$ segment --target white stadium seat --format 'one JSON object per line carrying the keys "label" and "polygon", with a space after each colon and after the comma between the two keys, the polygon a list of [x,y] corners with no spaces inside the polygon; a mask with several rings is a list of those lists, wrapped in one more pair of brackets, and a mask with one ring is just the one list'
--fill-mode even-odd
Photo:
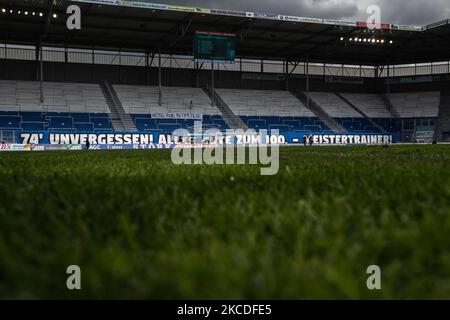
{"label": "white stadium seat", "polygon": [[[126,112],[134,114],[148,114],[158,112],[164,113],[191,112],[207,115],[221,115],[219,110],[211,107],[211,100],[201,88],[171,87],[162,87],[162,106],[158,105],[159,97],[159,87],[148,86],[114,85],[114,88],[118,95]],[[192,110],[191,107],[191,100],[192,102]]]}
{"label": "white stadium seat", "polygon": [[245,116],[272,116],[295,117],[315,117],[315,115],[310,111],[294,96],[289,91],[261,90],[247,90],[225,89],[217,89],[217,91],[222,98],[236,115]]}
{"label": "white stadium seat", "polygon": [[99,84],[68,83],[61,83],[43,82],[44,103],[40,103],[40,83],[35,81],[0,81],[0,94],[2,97],[0,104],[0,111],[46,112],[67,112],[76,113],[80,112],[93,113],[111,113],[105,100]]}
{"label": "white stadium seat", "polygon": [[309,95],[311,99],[315,102],[325,111],[333,118],[363,118],[363,116],[350,106],[344,101],[335,94],[328,92],[310,92]]}
{"label": "white stadium seat", "polygon": [[390,118],[392,117],[391,113],[387,109],[385,103],[380,95],[375,94],[371,94],[361,93],[363,94],[355,93],[342,93],[342,95],[366,115],[371,118]]}
{"label": "white stadium seat", "polygon": [[437,117],[439,112],[440,96],[440,92],[418,92],[414,93],[395,93],[390,95],[391,102],[399,113],[401,117],[405,118],[414,117],[420,118],[421,117]]}

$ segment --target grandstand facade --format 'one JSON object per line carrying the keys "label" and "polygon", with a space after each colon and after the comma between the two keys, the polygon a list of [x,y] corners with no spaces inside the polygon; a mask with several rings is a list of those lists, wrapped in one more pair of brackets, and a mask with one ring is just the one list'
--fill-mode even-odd
{"label": "grandstand facade", "polygon": [[[193,130],[196,121],[201,121],[203,128],[232,129],[275,129],[287,136],[310,134],[391,134],[400,142],[415,142],[448,141],[450,134],[450,58],[446,36],[450,35],[449,20],[424,27],[384,25],[372,30],[362,23],[271,17],[258,17],[255,13],[215,12],[211,9],[184,7],[172,8],[150,4],[134,7],[125,1],[16,1],[13,7],[9,1],[0,1],[0,9],[4,9],[0,22],[7,32],[0,37],[0,140],[17,143],[21,132],[133,132],[168,134],[179,128]],[[195,61],[192,56],[192,34],[197,30],[232,32],[238,35],[237,57],[234,63],[215,63]],[[67,31],[65,10],[70,3],[80,5],[84,14],[83,29]]]}

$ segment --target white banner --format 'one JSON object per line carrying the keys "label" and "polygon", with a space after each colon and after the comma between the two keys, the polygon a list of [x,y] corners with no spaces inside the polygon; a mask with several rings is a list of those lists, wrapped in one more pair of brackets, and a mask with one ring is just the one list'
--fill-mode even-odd
{"label": "white banner", "polygon": [[202,114],[194,113],[165,113],[159,112],[157,113],[151,113],[151,118],[154,119],[171,119],[190,120],[203,120],[203,116]]}

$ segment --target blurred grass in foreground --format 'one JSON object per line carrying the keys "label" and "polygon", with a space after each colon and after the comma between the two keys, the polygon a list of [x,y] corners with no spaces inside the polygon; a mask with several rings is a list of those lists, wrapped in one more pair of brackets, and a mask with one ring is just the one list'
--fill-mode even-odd
{"label": "blurred grass in foreground", "polygon": [[[257,166],[176,166],[171,163],[169,151],[126,151],[47,153],[0,153],[0,298],[189,298],[193,299],[278,298],[303,299],[319,298],[368,299],[450,298],[450,146],[395,146],[387,149],[379,147],[286,148],[281,150],[282,159],[279,174],[272,177],[261,177]],[[374,263],[382,268],[382,291],[373,292],[366,289],[366,268]],[[66,289],[66,267],[75,264],[82,268],[82,291],[74,292]]]}

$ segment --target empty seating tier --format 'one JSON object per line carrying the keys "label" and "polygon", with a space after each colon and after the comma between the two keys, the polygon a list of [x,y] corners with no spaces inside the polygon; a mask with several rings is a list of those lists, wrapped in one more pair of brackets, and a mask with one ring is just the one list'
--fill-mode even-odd
{"label": "empty seating tier", "polygon": [[380,95],[374,94],[353,94],[343,93],[342,96],[343,96],[354,105],[361,111],[366,115],[371,118],[390,118],[392,117],[391,113],[387,109],[385,103]]}
{"label": "empty seating tier", "polygon": [[43,87],[44,101],[40,102],[40,83],[31,81],[0,81],[0,111],[39,112],[37,113],[48,112],[85,113],[111,113],[106,102],[99,85],[95,84],[67,83],[58,83],[44,82]]}
{"label": "empty seating tier", "polygon": [[251,90],[218,89],[216,90],[222,98],[236,115],[242,116],[295,117],[315,117],[315,115],[310,111],[295,97],[288,91]]}
{"label": "empty seating tier", "polygon": [[311,99],[315,102],[326,112],[333,118],[362,118],[363,116],[345,102],[334,93],[324,92],[310,92],[309,95]]}
{"label": "empty seating tier", "polygon": [[402,118],[436,118],[439,112],[440,94],[439,92],[421,92],[417,93],[396,93],[390,95],[390,99],[392,103]]}
{"label": "empty seating tier", "polygon": [[177,129],[187,129],[192,131],[195,127],[195,121],[188,119],[155,119],[150,116],[154,113],[193,113],[202,115],[202,128],[205,129],[215,128],[221,130],[225,130],[229,129],[220,112],[217,108],[212,106],[211,100],[201,88],[171,87],[163,87],[161,91],[162,104],[159,104],[159,87],[144,86],[114,85],[114,88],[126,112],[131,114],[136,126],[139,131],[157,131],[165,133],[170,133]]}
{"label": "empty seating tier", "polygon": [[162,87],[162,102],[159,106],[159,87],[139,86],[114,85],[114,88],[126,112],[132,114],[170,113],[184,113],[188,112],[206,115],[220,115],[219,110],[211,105],[211,100],[202,89],[198,88],[172,87]]}
{"label": "empty seating tier", "polygon": [[[0,130],[23,130],[32,131],[53,130],[76,131],[112,131],[111,114],[99,84],[67,83],[43,83],[44,100],[41,104],[40,83],[29,81],[0,81]],[[417,126],[435,126],[440,99],[440,92],[399,93],[391,94],[390,99],[400,115],[401,119],[393,119],[387,109],[381,96],[376,94],[344,93],[343,97],[356,108],[371,119],[365,117],[337,95],[329,92],[309,92],[310,98],[349,132],[380,132],[373,122],[383,127],[386,131],[410,136]],[[191,119],[158,119],[151,115],[155,113],[194,113],[203,115],[202,128],[229,129],[219,109],[211,105],[211,100],[201,88],[175,87],[162,87],[162,104],[159,104],[159,87],[114,85],[115,90],[126,112],[130,114],[138,130],[143,132],[154,131],[169,133],[179,128],[194,129],[197,123]],[[331,132],[325,123],[288,91],[260,90],[215,89],[235,115],[239,116],[249,128],[257,130],[278,130],[282,133],[315,132]]]}
{"label": "empty seating tier", "polygon": [[44,113],[34,112],[0,111],[0,130],[21,130],[32,131],[53,130],[76,131],[112,131],[113,129],[109,115],[105,113],[62,113],[50,112]]}

